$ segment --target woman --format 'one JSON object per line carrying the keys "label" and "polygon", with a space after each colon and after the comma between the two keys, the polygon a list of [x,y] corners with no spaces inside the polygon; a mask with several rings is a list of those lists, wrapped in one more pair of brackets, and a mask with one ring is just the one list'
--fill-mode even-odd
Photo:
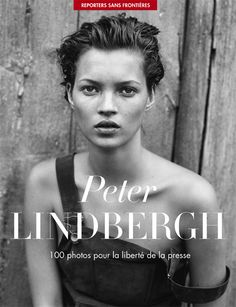
{"label": "woman", "polygon": [[[215,240],[217,231],[216,227],[208,227],[207,241],[202,239],[202,212],[207,212],[214,223],[214,213],[218,211],[214,192],[209,183],[196,174],[164,159],[144,149],[141,144],[140,135],[143,114],[153,105],[155,90],[164,73],[158,52],[157,28],[134,18],[121,15],[115,17],[103,17],[97,22],[83,24],[79,31],[66,38],[58,51],[59,62],[62,68],[66,97],[74,111],[82,132],[88,140],[88,152],[79,153],[43,162],[34,167],[29,178],[26,190],[25,216],[27,233],[35,227],[33,212],[44,212],[41,229],[45,238],[50,231],[48,213],[53,212],[62,220],[65,212],[70,212],[70,217],[64,220],[70,233],[69,237],[62,233],[59,222],[53,224],[54,240],[27,240],[27,254],[34,306],[181,306],[181,301],[191,303],[195,306],[223,306],[223,294],[229,278],[229,272],[225,267],[224,248],[222,240]],[[78,239],[78,224],[79,216],[75,212],[83,212],[82,240]],[[184,212],[190,213],[184,215],[176,231],[174,221]],[[61,259],[56,259],[54,251],[61,252]],[[107,259],[93,259],[97,256],[107,255]],[[189,261],[178,261],[180,254]],[[188,286],[184,287],[188,271],[189,275]],[[195,233],[189,230],[196,229],[196,237],[190,238]],[[98,231],[94,234],[95,225]]]}

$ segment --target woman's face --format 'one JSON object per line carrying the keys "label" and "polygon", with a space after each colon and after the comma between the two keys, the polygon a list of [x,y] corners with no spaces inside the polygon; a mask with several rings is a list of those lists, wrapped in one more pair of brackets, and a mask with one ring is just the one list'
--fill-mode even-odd
{"label": "woman's face", "polygon": [[143,70],[143,60],[142,55],[137,52],[124,49],[111,51],[107,51],[96,49],[90,49],[81,56],[77,63],[77,67],[75,81],[72,91],[69,91],[69,100],[74,106],[77,118],[82,132],[91,143],[97,146],[105,148],[115,148],[124,145],[138,137],[145,107],[149,99],[145,76]]}

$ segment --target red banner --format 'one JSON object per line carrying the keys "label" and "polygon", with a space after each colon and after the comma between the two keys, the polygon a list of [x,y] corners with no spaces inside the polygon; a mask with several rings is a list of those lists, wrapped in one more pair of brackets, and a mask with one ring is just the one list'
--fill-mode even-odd
{"label": "red banner", "polygon": [[142,1],[136,0],[85,0],[74,0],[74,10],[157,10],[158,8],[158,0],[140,0]]}

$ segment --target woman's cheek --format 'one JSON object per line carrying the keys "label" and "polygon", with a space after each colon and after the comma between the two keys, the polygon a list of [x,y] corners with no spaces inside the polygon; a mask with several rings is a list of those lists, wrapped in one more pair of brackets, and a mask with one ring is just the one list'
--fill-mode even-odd
{"label": "woman's cheek", "polygon": [[76,110],[77,115],[81,117],[87,116],[91,117],[93,108],[93,105],[89,98],[83,97],[77,97],[75,104]]}
{"label": "woman's cheek", "polygon": [[144,113],[145,107],[142,103],[139,107],[137,107],[129,112],[130,114],[129,116],[130,120],[135,121],[135,122],[138,121],[142,120]]}
{"label": "woman's cheek", "polygon": [[89,123],[91,120],[91,112],[87,109],[86,111],[85,109],[80,107],[81,106],[77,106],[75,112],[75,118],[78,125],[79,126],[81,131],[86,134],[86,132],[88,129]]}

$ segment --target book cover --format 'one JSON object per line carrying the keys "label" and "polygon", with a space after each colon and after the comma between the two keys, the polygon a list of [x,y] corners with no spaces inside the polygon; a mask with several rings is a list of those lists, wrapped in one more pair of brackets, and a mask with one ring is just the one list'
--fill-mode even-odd
{"label": "book cover", "polygon": [[[175,294],[182,297],[182,306],[223,306],[232,307],[236,304],[234,275],[235,251],[235,182],[236,178],[235,153],[236,149],[235,120],[236,45],[235,27],[236,5],[234,1],[206,0],[119,0],[8,0],[0,2],[0,167],[0,224],[1,240],[0,263],[0,304],[7,307],[40,305],[44,306],[180,306],[171,299],[175,284],[167,283],[181,263],[181,273],[189,265],[196,282],[201,274],[201,261],[212,258],[213,264],[206,265],[204,286],[209,287],[211,273],[215,280],[221,279],[222,265],[219,261],[225,257],[231,276],[223,301],[216,303],[196,302],[191,305],[185,303],[187,288]],[[77,57],[72,46],[66,50],[59,49],[63,41],[87,22],[86,32],[101,16],[106,16],[105,24],[112,18],[136,18],[143,25],[132,27],[133,19],[125,35],[130,38],[140,26],[143,30],[139,40],[129,46],[123,34],[122,42],[117,43],[115,34],[93,32],[93,36],[82,42],[88,47],[92,40],[97,47],[84,49],[75,67],[66,61]],[[68,165],[68,174],[51,185],[50,179],[55,170],[56,156],[58,175],[63,164]],[[149,63],[158,53],[164,69],[164,78],[157,77],[157,68]],[[45,245],[56,232],[61,246],[44,251]],[[47,300],[51,293],[56,293],[54,284],[62,284],[59,300]],[[47,210],[40,203],[55,201],[55,194],[61,206]],[[31,186],[32,168],[38,183],[27,193],[27,183]],[[26,262],[26,242],[33,241],[32,245]],[[153,36],[158,38],[158,46],[151,50]],[[68,264],[81,265],[81,275]],[[70,204],[62,224],[64,203]],[[137,135],[141,137],[142,144],[148,151],[141,151]],[[56,262],[58,272],[56,276],[50,273]],[[202,292],[196,296],[210,298],[211,294]],[[141,47],[141,38],[151,39]],[[181,223],[189,226],[183,235]],[[90,118],[95,130],[89,131]],[[173,242],[184,241],[182,248]],[[213,193],[219,207],[214,207]],[[67,250],[67,242],[72,242],[71,249]],[[182,284],[189,285],[187,281],[180,278]],[[28,210],[23,206],[28,199]],[[124,147],[131,141],[133,147]],[[43,259],[49,257],[42,268]],[[65,78],[74,75],[73,81]],[[124,149],[112,152],[115,147]],[[216,243],[211,246],[214,234]],[[43,169],[48,176],[41,176]],[[27,213],[32,202],[31,214]],[[75,210],[71,203],[78,204]],[[166,273],[166,279],[159,277]],[[44,233],[50,228],[52,233]],[[200,245],[192,243],[200,240]],[[35,198],[38,205],[34,208]]]}

